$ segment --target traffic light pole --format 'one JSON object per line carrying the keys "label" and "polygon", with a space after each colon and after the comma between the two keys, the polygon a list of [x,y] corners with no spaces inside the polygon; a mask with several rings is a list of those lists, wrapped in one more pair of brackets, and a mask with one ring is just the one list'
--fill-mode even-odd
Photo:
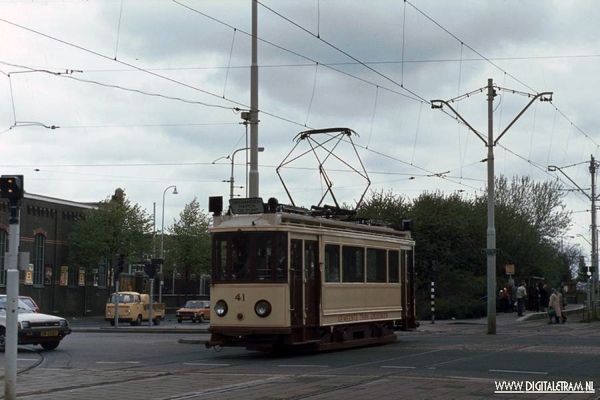
{"label": "traffic light pole", "polygon": [[9,246],[6,285],[7,294],[6,315],[5,340],[5,373],[4,398],[8,400],[12,400],[16,399],[17,385],[17,356],[18,334],[18,312],[19,284],[18,255],[19,251],[20,231],[19,219],[20,215],[20,201],[16,199],[10,199],[9,203],[10,207],[9,234]]}

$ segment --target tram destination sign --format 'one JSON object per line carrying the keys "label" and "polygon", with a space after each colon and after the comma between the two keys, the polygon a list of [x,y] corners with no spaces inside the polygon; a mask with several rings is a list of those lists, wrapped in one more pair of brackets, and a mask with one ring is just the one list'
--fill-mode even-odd
{"label": "tram destination sign", "polygon": [[264,213],[264,206],[262,198],[241,198],[239,199],[230,199],[229,201],[231,212],[234,214],[257,214]]}

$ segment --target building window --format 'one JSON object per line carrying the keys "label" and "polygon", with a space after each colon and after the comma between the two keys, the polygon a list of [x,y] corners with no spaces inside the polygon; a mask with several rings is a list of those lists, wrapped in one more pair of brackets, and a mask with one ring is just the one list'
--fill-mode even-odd
{"label": "building window", "polygon": [[5,254],[7,250],[7,236],[8,236],[6,231],[0,228],[0,286],[6,286],[6,273]]}
{"label": "building window", "polygon": [[74,287],[78,285],[79,273],[79,267],[73,266],[69,266],[68,275],[68,283],[67,281],[68,286]]}
{"label": "building window", "polygon": [[97,282],[97,286],[100,287],[107,287],[107,260],[104,260],[98,264]]}
{"label": "building window", "polygon": [[45,247],[45,235],[38,233],[34,237],[35,254],[34,261],[34,285],[43,285],[44,281],[44,269]]}

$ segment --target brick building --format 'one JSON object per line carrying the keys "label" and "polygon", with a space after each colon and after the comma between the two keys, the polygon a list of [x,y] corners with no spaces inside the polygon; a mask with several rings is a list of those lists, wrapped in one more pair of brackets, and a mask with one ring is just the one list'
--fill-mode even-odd
{"label": "brick building", "polygon": [[[98,268],[87,272],[67,263],[69,248],[68,238],[74,227],[76,221],[83,216],[85,211],[94,208],[93,204],[76,202],[32,194],[26,194],[21,201],[20,224],[20,246],[19,251],[29,253],[30,259],[29,269],[19,272],[19,293],[33,298],[40,307],[42,313],[59,314],[63,316],[101,315],[104,311],[104,305],[109,292],[106,265],[98,265]],[[9,209],[7,200],[1,199],[0,204],[0,293],[6,293],[6,259],[5,254],[8,250],[9,232]]]}

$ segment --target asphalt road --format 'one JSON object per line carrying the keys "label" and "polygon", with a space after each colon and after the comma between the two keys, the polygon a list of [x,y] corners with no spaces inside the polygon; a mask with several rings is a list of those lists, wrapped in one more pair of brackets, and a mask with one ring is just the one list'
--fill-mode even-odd
{"label": "asphalt road", "polygon": [[[578,323],[573,315],[565,325],[548,325],[545,319],[521,321],[513,314],[499,315],[496,335],[487,335],[485,321],[438,321],[434,324],[424,321],[417,332],[397,332],[398,340],[392,344],[316,354],[272,355],[231,348],[207,350],[198,343],[208,336],[203,332],[208,324],[178,324],[174,321],[166,321],[158,327],[132,327],[110,328],[107,323],[89,320],[72,322],[74,332],[52,353],[30,346],[20,347],[19,355],[18,399],[129,399],[322,399],[359,398],[363,399],[488,398],[598,398],[600,383],[600,322]],[[570,383],[569,393],[527,395],[520,393],[495,393],[499,382],[538,384],[537,389],[557,388],[560,382]],[[577,383],[594,387],[594,392],[573,394]],[[1,354],[0,365],[5,365]]]}

